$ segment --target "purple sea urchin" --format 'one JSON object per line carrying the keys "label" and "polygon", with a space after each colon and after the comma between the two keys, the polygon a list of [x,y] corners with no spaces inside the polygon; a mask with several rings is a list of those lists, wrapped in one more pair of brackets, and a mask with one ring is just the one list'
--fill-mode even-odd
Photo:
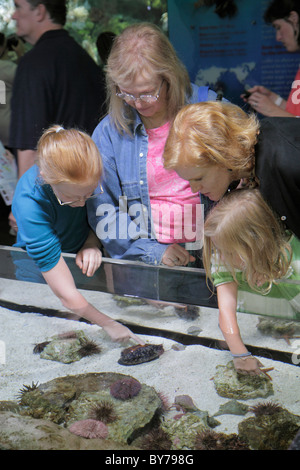
{"label": "purple sea urchin", "polygon": [[265,403],[261,402],[254,406],[248,410],[254,413],[256,417],[266,415],[273,415],[279,412],[284,410],[285,409],[278,404],[277,404],[270,401]]}
{"label": "purple sea urchin", "polygon": [[101,402],[94,404],[91,409],[89,415],[90,418],[99,421],[101,421],[106,424],[114,422],[118,418],[114,408],[114,404],[108,401],[101,401]]}
{"label": "purple sea urchin", "polygon": [[75,422],[68,428],[70,432],[84,438],[91,439],[97,438],[100,439],[105,439],[108,434],[108,428],[103,422],[92,419],[88,419]]}
{"label": "purple sea urchin", "polygon": [[121,352],[121,356],[118,363],[122,365],[134,365],[142,363],[151,361],[158,358],[164,351],[162,344],[158,345],[147,344],[145,345],[138,345],[127,348]]}
{"label": "purple sea urchin", "polygon": [[34,354],[40,354],[50,342],[51,341],[47,341],[43,342],[35,344],[33,351]]}
{"label": "purple sea urchin", "polygon": [[124,379],[118,380],[111,385],[110,390],[111,395],[115,398],[121,400],[127,400],[137,396],[141,389],[141,385],[139,381],[133,378],[126,378]]}

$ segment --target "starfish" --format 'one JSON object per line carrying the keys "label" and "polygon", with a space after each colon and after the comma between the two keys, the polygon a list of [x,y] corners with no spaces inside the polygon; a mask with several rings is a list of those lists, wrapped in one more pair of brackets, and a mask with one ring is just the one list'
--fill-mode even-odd
{"label": "starfish", "polygon": [[268,372],[274,370],[274,367],[270,367],[270,368],[259,369],[272,381],[272,377],[268,374]]}

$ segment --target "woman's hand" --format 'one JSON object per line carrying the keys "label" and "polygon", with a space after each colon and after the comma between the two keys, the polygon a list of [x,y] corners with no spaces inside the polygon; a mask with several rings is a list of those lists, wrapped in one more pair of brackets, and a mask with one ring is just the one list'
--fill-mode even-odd
{"label": "woman's hand", "polygon": [[246,356],[248,357],[238,358],[234,358],[233,361],[236,371],[241,374],[246,375],[259,375],[264,374],[263,370],[261,370],[261,367],[263,367],[262,363],[256,358],[252,356]]}
{"label": "woman's hand", "polygon": [[111,320],[108,322],[103,326],[102,327],[105,332],[110,336],[113,341],[124,342],[128,341],[128,340],[132,339],[141,345],[142,345],[146,344],[129,329],[118,322],[114,320]]}
{"label": "woman's hand", "polygon": [[195,261],[195,258],[189,254],[189,252],[179,244],[173,244],[168,246],[168,247],[165,251],[162,257],[162,263],[166,265],[171,267],[176,266],[185,266],[190,262]]}
{"label": "woman's hand", "polygon": [[102,254],[100,250],[100,241],[92,230],[90,230],[89,234],[83,246],[78,252],[76,256],[76,263],[78,267],[82,270],[83,274],[85,274],[89,277],[93,276],[96,270],[100,267],[102,259]]}
{"label": "woman's hand", "polygon": [[93,276],[96,270],[100,267],[102,259],[102,254],[99,248],[95,247],[84,247],[76,254],[76,262],[77,266],[81,269],[82,273],[87,275],[89,277]]}
{"label": "woman's hand", "polygon": [[271,91],[263,86],[254,86],[247,91],[251,94],[247,98],[246,95],[241,95],[244,101],[248,103],[254,110],[265,116],[270,116],[274,117],[277,116],[281,116],[285,117],[288,116],[292,116],[286,110],[285,112],[286,101],[282,99],[280,105],[275,104],[278,97],[276,93]]}

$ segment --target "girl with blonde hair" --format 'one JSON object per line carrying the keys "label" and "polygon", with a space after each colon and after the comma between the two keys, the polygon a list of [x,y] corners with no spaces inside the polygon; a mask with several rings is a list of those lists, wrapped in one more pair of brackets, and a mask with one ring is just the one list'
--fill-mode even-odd
{"label": "girl with blonde hair", "polygon": [[281,312],[296,320],[300,318],[299,284],[290,281],[300,281],[300,271],[298,266],[300,254],[300,240],[283,229],[280,222],[261,195],[258,189],[241,189],[228,194],[211,210],[206,220],[204,228],[204,246],[203,250],[204,264],[207,276],[212,281],[217,290],[219,313],[219,325],[230,350],[233,355],[235,367],[242,372],[257,374],[261,373],[259,361],[248,352],[241,338],[236,315],[237,311],[275,316]]}
{"label": "girl with blonde hair", "polygon": [[61,301],[63,305],[77,315],[97,324],[105,330],[113,340],[121,341],[131,338],[138,342],[143,343],[130,330],[99,311],[90,304],[77,289],[72,275],[61,253],[76,253],[76,264],[86,276],[92,276],[99,267],[102,259],[99,240],[91,230],[88,224],[85,204],[87,200],[92,199],[102,192],[102,188],[99,184],[102,174],[102,161],[98,150],[92,139],[85,133],[75,129],[65,129],[57,124],[45,131],[39,141],[37,150],[38,162],[23,174],[17,185],[12,206],[12,210],[17,222],[18,229],[16,246],[25,249],[38,268],[46,282]]}

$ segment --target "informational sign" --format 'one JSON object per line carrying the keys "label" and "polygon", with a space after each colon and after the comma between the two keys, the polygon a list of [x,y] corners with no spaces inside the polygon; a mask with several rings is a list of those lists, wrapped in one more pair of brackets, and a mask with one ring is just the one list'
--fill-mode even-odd
{"label": "informational sign", "polygon": [[[225,7],[221,10],[216,8],[216,2],[204,0],[169,0],[168,5],[169,37],[180,58],[187,68],[192,82],[198,85],[208,85],[216,91],[222,91],[225,97],[232,102],[239,105],[244,102],[239,98],[245,88],[255,85],[263,85],[287,99],[299,65],[300,53],[288,53],[283,45],[276,41],[274,28],[263,20],[264,13],[271,0],[234,0],[230,2],[221,2]],[[226,4],[231,6],[226,12]]]}

